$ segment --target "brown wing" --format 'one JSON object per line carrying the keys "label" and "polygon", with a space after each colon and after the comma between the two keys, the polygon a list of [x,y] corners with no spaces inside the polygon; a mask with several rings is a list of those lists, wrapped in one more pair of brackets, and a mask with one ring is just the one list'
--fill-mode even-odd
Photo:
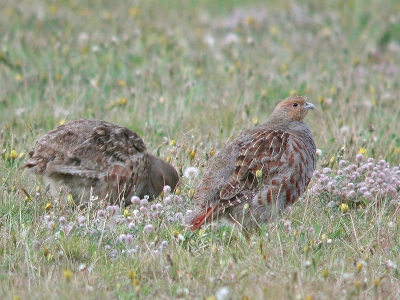
{"label": "brown wing", "polygon": [[105,122],[101,122],[98,126],[94,127],[89,137],[84,142],[73,149],[69,155],[71,159],[75,158],[81,160],[83,164],[88,164],[88,168],[93,162],[96,166],[99,163],[106,163],[106,161],[100,161],[105,158],[109,161],[111,160],[125,162],[132,156],[140,152],[144,152],[146,150],[146,146],[140,137],[133,131],[124,127],[120,127],[110,123]]}
{"label": "brown wing", "polygon": [[126,128],[118,126],[114,124],[103,121],[82,119],[70,122],[60,126],[46,134],[38,141],[36,146],[29,154],[25,167],[32,168],[38,173],[55,173],[84,176],[87,177],[97,177],[96,173],[102,170],[114,162],[126,162],[129,157],[140,152],[144,152],[146,148],[140,137],[134,132]]}
{"label": "brown wing", "polygon": [[[278,130],[264,130],[253,133],[253,139],[242,146],[239,156],[236,161],[236,167],[234,172],[227,181],[225,185],[220,192],[220,200],[230,200],[240,193],[244,188],[251,189],[257,185],[256,171],[261,170],[264,178],[268,176],[272,176],[276,171],[279,166],[281,157],[283,153],[288,140],[289,135],[287,132]],[[229,206],[233,206],[235,201],[230,202]],[[236,199],[240,204],[240,199]]]}

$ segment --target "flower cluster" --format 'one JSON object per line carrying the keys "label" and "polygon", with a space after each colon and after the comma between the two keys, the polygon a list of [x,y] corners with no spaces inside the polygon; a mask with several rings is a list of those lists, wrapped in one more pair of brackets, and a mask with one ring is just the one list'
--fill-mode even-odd
{"label": "flower cluster", "polygon": [[[143,249],[138,241],[141,235],[145,237],[157,233],[162,224],[168,223],[169,224],[173,223],[179,226],[184,225],[184,213],[186,208],[186,204],[181,196],[171,193],[171,187],[165,186],[163,190],[163,202],[150,202],[147,197],[141,199],[135,196],[131,198],[132,205],[130,207],[123,209],[116,205],[109,205],[89,213],[85,212],[77,216],[72,216],[71,221],[67,221],[67,217],[58,215],[59,211],[52,205],[46,210],[46,214],[43,219],[44,228],[51,234],[52,238],[45,237],[47,241],[54,240],[58,240],[60,236],[72,234],[87,235],[94,237],[101,236],[103,240],[110,259],[114,260],[122,254],[134,254]],[[157,253],[169,247],[168,241],[163,240],[157,243],[151,241],[146,245],[145,249]],[[43,245],[38,240],[36,248],[40,249]]]}
{"label": "flower cluster", "polygon": [[341,203],[369,204],[394,203],[400,203],[400,171],[398,166],[392,167],[384,160],[380,160],[376,163],[373,158],[365,159],[362,154],[358,154],[355,158],[355,162],[349,162],[344,160],[340,160],[336,171],[329,168],[325,168],[315,171],[314,175],[315,183],[310,190],[313,195],[325,199],[330,207],[338,205]]}

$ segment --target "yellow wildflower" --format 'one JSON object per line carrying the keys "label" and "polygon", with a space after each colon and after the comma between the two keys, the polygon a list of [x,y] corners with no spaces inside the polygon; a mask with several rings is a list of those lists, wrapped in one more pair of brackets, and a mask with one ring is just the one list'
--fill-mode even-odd
{"label": "yellow wildflower", "polygon": [[54,5],[50,5],[49,7],[49,11],[51,14],[55,14],[57,11],[57,6],[53,4]]}
{"label": "yellow wildflower", "polygon": [[341,203],[340,206],[341,211],[343,212],[347,212],[349,209],[348,205],[344,203]]}
{"label": "yellow wildflower", "polygon": [[72,272],[68,270],[64,270],[64,271],[63,273],[65,278],[68,282],[72,277],[73,273]]}
{"label": "yellow wildflower", "polygon": [[11,150],[10,155],[11,158],[13,159],[17,158],[18,154],[16,150]]}
{"label": "yellow wildflower", "polygon": [[70,205],[74,205],[74,200],[72,194],[69,193],[67,197],[67,200]]}
{"label": "yellow wildflower", "polygon": [[360,154],[364,154],[362,155],[366,154],[367,151],[366,148],[360,147],[362,148],[360,148],[358,153]]}

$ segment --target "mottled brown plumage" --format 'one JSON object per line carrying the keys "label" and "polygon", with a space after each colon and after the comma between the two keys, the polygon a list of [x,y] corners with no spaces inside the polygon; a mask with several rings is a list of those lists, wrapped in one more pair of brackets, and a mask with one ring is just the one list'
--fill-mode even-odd
{"label": "mottled brown plumage", "polygon": [[303,97],[297,96],[292,96],[279,103],[265,124],[249,129],[227,145],[211,160],[195,193],[193,213],[188,216],[187,220],[190,229],[195,230],[203,225],[205,221],[215,220],[224,215],[247,228],[256,227],[268,221],[272,214],[279,212],[287,206],[297,200],[304,192],[310,181],[316,165],[316,148],[312,134],[308,126],[303,121],[309,109],[316,108],[311,103],[307,103]]}
{"label": "mottled brown plumage", "polygon": [[38,175],[42,175],[50,181],[53,192],[57,194],[61,186],[66,186],[77,204],[89,201],[90,194],[114,203],[125,199],[125,204],[129,206],[131,196],[136,195],[142,198],[147,194],[151,200],[160,194],[164,186],[169,185],[173,190],[179,181],[179,176],[173,167],[161,159],[147,152],[146,146],[140,137],[131,130],[105,121],[81,119],[60,126],[46,134],[38,140],[34,149],[30,151],[25,166]]}

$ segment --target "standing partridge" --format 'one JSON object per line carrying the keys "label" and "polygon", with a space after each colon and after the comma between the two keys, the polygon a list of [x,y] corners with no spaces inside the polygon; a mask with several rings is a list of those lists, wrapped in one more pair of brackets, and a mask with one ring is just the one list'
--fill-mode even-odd
{"label": "standing partridge", "polygon": [[280,102],[276,107],[265,124],[247,130],[234,140],[226,145],[210,162],[194,195],[194,209],[188,216],[186,220],[191,230],[195,230],[199,228],[207,221],[217,220],[220,216],[226,216],[245,228],[253,228],[267,222],[274,212],[281,212],[287,205],[296,201],[304,192],[310,181],[316,166],[316,146],[310,129],[303,121],[309,110],[316,108],[313,104],[306,102],[305,98],[298,96],[291,96]]}
{"label": "standing partridge", "polygon": [[69,122],[56,128],[43,136],[38,140],[34,149],[29,152],[29,156],[24,166],[32,171],[49,179],[53,193],[58,192],[60,187],[64,186],[68,188],[76,203],[88,202],[91,194],[115,203],[124,199],[125,205],[129,205],[131,196],[136,195],[141,198],[148,194],[150,200],[156,198],[161,192],[164,186],[168,185],[174,190],[179,180],[178,173],[171,165],[159,158],[147,152],[145,144],[135,132],[108,122],[97,120],[82,119]]}

